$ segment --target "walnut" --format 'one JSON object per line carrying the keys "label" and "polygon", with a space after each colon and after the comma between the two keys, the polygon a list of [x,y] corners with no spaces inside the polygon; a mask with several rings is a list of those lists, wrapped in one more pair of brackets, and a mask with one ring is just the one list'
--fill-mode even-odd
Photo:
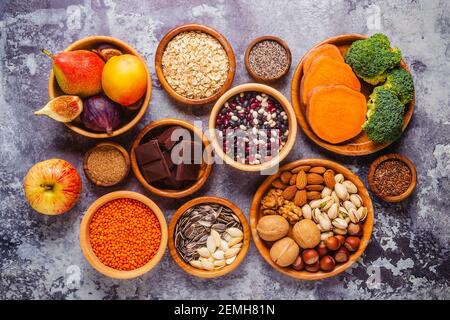
{"label": "walnut", "polygon": [[[262,198],[261,205],[261,209],[263,210],[264,214],[276,214],[276,211],[275,213],[271,213],[272,211],[276,210],[283,205],[284,201],[283,197],[281,196],[282,192],[282,190],[276,189],[271,189],[263,199]],[[268,211],[267,213],[265,212]]]}
{"label": "walnut", "polygon": [[293,224],[300,220],[302,213],[301,208],[295,205],[294,202],[288,200],[284,200],[283,206],[278,209],[278,213],[285,218],[292,224]]}

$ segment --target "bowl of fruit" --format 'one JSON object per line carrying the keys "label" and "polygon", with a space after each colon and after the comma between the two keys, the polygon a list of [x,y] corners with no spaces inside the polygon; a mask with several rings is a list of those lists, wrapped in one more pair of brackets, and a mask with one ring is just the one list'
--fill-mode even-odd
{"label": "bowl of fruit", "polygon": [[136,50],[126,43],[116,38],[105,36],[90,36],[74,42],[62,52],[53,54],[46,50],[42,51],[52,59],[52,68],[49,79],[48,87],[50,102],[35,114],[48,116],[59,122],[63,122],[68,128],[77,133],[90,138],[108,138],[122,134],[132,128],[144,115],[148,107],[152,89],[150,74],[145,61]]}
{"label": "bowl of fruit", "polygon": [[371,238],[374,216],[372,203],[368,192],[360,179],[348,169],[336,162],[320,159],[303,159],[283,165],[276,174],[268,177],[255,193],[250,210],[250,224],[253,240],[262,257],[277,271],[297,279],[316,280],[327,278],[343,272],[359,259],[365,250]]}

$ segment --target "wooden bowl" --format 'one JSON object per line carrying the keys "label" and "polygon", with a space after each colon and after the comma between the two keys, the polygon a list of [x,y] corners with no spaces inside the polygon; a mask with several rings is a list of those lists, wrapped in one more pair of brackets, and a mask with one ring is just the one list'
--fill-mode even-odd
{"label": "wooden bowl", "polygon": [[[327,150],[340,154],[350,156],[358,156],[371,154],[381,150],[388,146],[393,142],[383,143],[375,143],[368,138],[364,131],[354,138],[339,144],[331,144],[319,138],[310,127],[306,117],[306,107],[302,101],[300,91],[301,82],[303,77],[303,64],[308,52],[303,57],[296,69],[291,84],[291,96],[292,104],[296,114],[298,122],[307,137],[320,146]],[[312,50],[321,45],[326,44],[331,44],[336,45],[344,56],[353,42],[357,40],[366,39],[368,35],[352,34],[347,34],[330,38],[316,45]],[[404,120],[403,131],[407,128],[414,111],[415,98],[413,96],[413,100],[406,105],[406,111],[404,115]],[[361,79],[361,92],[368,98],[373,90],[374,86],[368,84]],[[402,60],[400,66],[404,69],[409,72],[409,70],[404,60]]]}
{"label": "wooden bowl", "polygon": [[[263,259],[276,270],[293,278],[307,280],[318,280],[334,276],[341,273],[358,260],[365,250],[371,237],[374,220],[374,213],[371,199],[367,190],[361,180],[352,171],[337,163],[329,160],[319,159],[302,159],[287,164],[280,168],[277,174],[268,177],[258,189],[253,198],[250,211],[250,226],[254,242]],[[259,220],[263,215],[260,209],[260,203],[262,199],[272,187],[271,183],[279,177],[281,172],[292,169],[301,165],[320,166],[334,170],[334,172],[343,174],[346,180],[352,181],[358,189],[358,193],[361,197],[365,206],[367,207],[368,213],[363,225],[364,227],[360,245],[357,251],[352,254],[347,262],[342,264],[338,264],[332,271],[328,272],[319,271],[315,273],[311,273],[305,270],[297,271],[289,267],[281,267],[274,263],[270,257],[270,249],[266,244],[259,236],[257,230],[257,224]]]}
{"label": "wooden bowl", "polygon": [[[87,178],[93,183],[98,186],[107,187],[119,184],[128,176],[130,169],[130,158],[128,153],[120,144],[113,142],[103,142],[98,144],[94,147],[87,151],[84,157],[83,166],[84,171]],[[118,181],[114,183],[105,184],[100,181],[96,180],[91,174],[89,170],[87,165],[87,161],[90,155],[96,148],[101,147],[106,147],[104,146],[112,147],[118,150],[122,154],[124,158],[126,163],[127,169],[122,178]]]}
{"label": "wooden bowl", "polygon": [[[89,36],[73,43],[63,51],[86,50],[90,50],[96,47],[97,45],[106,43],[114,46],[126,54],[131,54],[138,57],[144,64],[147,74],[147,90],[145,95],[141,100],[139,111],[131,116],[122,126],[114,130],[111,134],[94,132],[87,129],[80,123],[75,122],[65,123],[68,128],[77,133],[86,137],[93,138],[109,138],[120,135],[129,130],[136,125],[146,112],[150,101],[152,89],[152,84],[149,70],[144,59],[140,56],[138,52],[128,44],[116,38],[107,36]],[[64,94],[61,90],[55,78],[53,70],[50,73],[48,85],[49,98],[51,99]],[[131,109],[137,109],[135,107]]]}
{"label": "wooden bowl", "polygon": [[[192,275],[202,278],[214,278],[222,276],[229,273],[238,267],[245,257],[249,248],[250,240],[250,232],[246,217],[240,209],[232,202],[223,198],[211,196],[204,196],[189,201],[180,207],[174,214],[169,224],[169,251],[171,256],[181,269]],[[175,249],[174,236],[175,228],[178,221],[181,216],[187,209],[200,204],[206,204],[209,203],[216,203],[230,208],[233,212],[240,220],[244,234],[242,247],[233,263],[217,270],[210,270],[212,271],[198,269],[185,262],[178,253],[176,247]]]}
{"label": "wooden bowl", "polygon": [[[259,82],[273,82],[278,80],[285,76],[289,71],[292,61],[292,57],[291,52],[286,42],[279,37],[271,36],[263,36],[257,38],[250,42],[247,48],[245,53],[244,60],[247,71],[250,75],[254,79]],[[250,65],[249,59],[250,53],[252,49],[256,44],[266,40],[274,41],[278,43],[286,50],[288,59],[288,65],[285,71],[277,77],[273,78],[264,78],[257,75],[253,70]]]}
{"label": "wooden bowl", "polygon": [[[155,57],[155,67],[158,78],[164,89],[168,92],[171,97],[180,102],[189,105],[203,105],[218,99],[223,93],[229,89],[233,81],[235,73],[236,65],[234,52],[231,45],[223,35],[214,29],[205,25],[197,24],[183,24],[172,29],[163,37],[158,46]],[[198,99],[193,99],[185,97],[177,93],[169,84],[166,80],[163,72],[162,63],[162,57],[168,43],[177,35],[183,32],[187,32],[189,31],[200,31],[211,35],[219,41],[228,55],[229,63],[229,68],[227,78],[223,86],[214,94],[206,98]]]}
{"label": "wooden bowl", "polygon": [[197,181],[187,188],[178,190],[174,189],[160,189],[148,183],[142,174],[136,159],[135,150],[140,144],[142,139],[151,131],[156,130],[161,130],[166,127],[175,126],[180,126],[187,129],[199,138],[202,142],[204,150],[210,150],[209,141],[202,131],[189,122],[183,120],[167,118],[168,119],[162,119],[152,122],[142,129],[134,142],[130,153],[131,155],[131,166],[134,173],[140,183],[149,191],[161,197],[176,198],[180,198],[188,196],[199,190],[206,182],[212,170],[213,161],[211,152],[206,152],[207,160],[203,159],[203,163],[201,165],[199,173],[199,178]]}
{"label": "wooden bowl", "polygon": [[[221,96],[212,109],[209,121],[209,131],[211,138],[211,142],[216,153],[222,158],[224,162],[239,170],[251,172],[267,170],[279,164],[289,154],[295,143],[297,131],[297,124],[294,111],[288,100],[277,90],[267,85],[254,83],[250,83],[237,86],[231,89]],[[220,111],[227,100],[239,93],[248,91],[254,91],[266,93],[278,101],[288,116],[289,129],[289,135],[286,143],[277,156],[266,162],[257,165],[243,164],[236,161],[225,154],[221,146],[218,142],[215,130],[217,117]]]}
{"label": "wooden bowl", "polygon": [[[109,277],[117,279],[131,279],[145,274],[157,265],[163,256],[167,246],[167,242],[168,234],[166,221],[162,212],[158,206],[153,201],[141,194],[129,191],[115,191],[107,194],[95,200],[87,210],[82,220],[80,228],[80,245],[85,257],[94,268],[101,273]],[[159,248],[155,255],[148,263],[141,267],[130,271],[117,270],[103,264],[94,253],[90,243],[89,234],[89,225],[94,215],[100,207],[109,202],[121,198],[135,199],[143,203],[151,209],[158,219],[161,227],[161,240]]]}
{"label": "wooden bowl", "polygon": [[[378,157],[371,165],[368,174],[368,180],[369,186],[372,192],[378,197],[385,201],[390,202],[399,202],[404,200],[410,196],[413,192],[416,186],[417,182],[417,174],[416,169],[414,165],[407,157],[397,153],[391,153],[393,154],[388,154]],[[374,175],[377,168],[381,163],[385,161],[391,159],[398,160],[402,162],[407,165],[411,172],[412,179],[410,185],[405,192],[399,195],[395,196],[388,196],[382,195],[376,186],[374,179]]]}

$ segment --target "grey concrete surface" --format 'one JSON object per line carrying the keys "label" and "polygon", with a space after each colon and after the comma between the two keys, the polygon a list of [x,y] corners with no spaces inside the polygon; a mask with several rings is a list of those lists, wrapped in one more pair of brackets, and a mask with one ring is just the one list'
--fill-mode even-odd
{"label": "grey concrete surface", "polygon": [[[190,1],[163,0],[145,1],[80,0],[0,1],[0,136],[0,299],[242,299],[390,299],[397,298],[450,299],[450,265],[449,250],[450,236],[450,94],[448,83],[450,76],[450,2],[417,0],[372,1],[338,0]],[[170,28],[186,22],[204,23],[218,29],[229,39],[236,53],[237,69],[234,85],[251,81],[245,70],[243,56],[247,43],[258,35],[273,34],[285,39],[293,52],[293,66],[289,75],[274,86],[290,98],[290,81],[295,66],[308,48],[328,37],[346,33],[373,33],[379,31],[386,33],[401,50],[415,77],[417,100],[413,120],[400,140],[379,154],[366,157],[352,158],[337,156],[320,149],[299,132],[296,145],[286,161],[311,157],[327,158],[340,162],[353,170],[367,183],[368,166],[377,155],[388,152],[399,152],[411,158],[418,168],[418,187],[410,200],[397,204],[387,204],[373,197],[376,219],[372,240],[362,258],[354,268],[334,278],[315,282],[295,281],[276,272],[264,262],[253,244],[241,266],[230,275],[214,280],[200,280],[187,275],[173,262],[168,253],[153,271],[135,280],[119,281],[106,278],[92,269],[83,256],[78,243],[79,225],[84,212],[94,199],[112,190],[127,189],[144,193],[157,202],[169,221],[176,208],[189,199],[175,200],[161,199],[145,191],[131,175],[123,185],[108,189],[96,188],[83,177],[84,188],[81,199],[73,210],[59,217],[46,217],[31,210],[23,196],[22,180],[26,172],[35,162],[54,157],[66,159],[82,171],[82,156],[95,142],[68,131],[64,126],[49,119],[34,117],[33,111],[47,102],[47,77],[52,63],[39,52],[42,47],[57,53],[75,40],[94,34],[115,36],[133,45],[145,58],[152,72],[154,90],[149,109],[142,121],[131,131],[114,140],[129,148],[140,129],[152,120],[168,117],[202,121],[206,126],[210,106],[198,109],[188,108],[173,102],[161,87],[154,73],[154,55],[159,41]],[[233,200],[248,214],[252,196],[263,177],[257,174],[240,173],[225,165],[217,165],[205,187],[197,195],[219,195]]]}

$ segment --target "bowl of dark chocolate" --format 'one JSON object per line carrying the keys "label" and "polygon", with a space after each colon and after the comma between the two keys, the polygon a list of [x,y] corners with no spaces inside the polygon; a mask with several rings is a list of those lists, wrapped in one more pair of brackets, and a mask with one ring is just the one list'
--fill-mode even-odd
{"label": "bowl of dark chocolate", "polygon": [[149,124],[141,130],[133,144],[130,154],[132,169],[139,182],[149,191],[161,197],[180,198],[193,194],[204,185],[212,170],[212,156],[210,152],[203,152],[210,149],[208,140],[202,131],[189,122],[177,119],[160,119]]}

